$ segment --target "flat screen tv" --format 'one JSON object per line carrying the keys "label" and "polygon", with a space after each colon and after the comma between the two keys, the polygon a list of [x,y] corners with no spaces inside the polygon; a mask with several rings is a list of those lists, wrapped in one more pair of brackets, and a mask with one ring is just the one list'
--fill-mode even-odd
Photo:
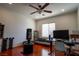
{"label": "flat screen tv", "polygon": [[69,30],[54,30],[53,33],[53,38],[60,39],[64,39],[69,40]]}

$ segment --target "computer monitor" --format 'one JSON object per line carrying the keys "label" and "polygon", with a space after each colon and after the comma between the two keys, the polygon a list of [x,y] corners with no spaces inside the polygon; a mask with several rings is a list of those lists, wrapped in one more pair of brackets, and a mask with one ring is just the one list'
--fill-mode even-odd
{"label": "computer monitor", "polygon": [[69,40],[69,30],[54,30],[53,33],[53,38],[60,39],[64,39]]}

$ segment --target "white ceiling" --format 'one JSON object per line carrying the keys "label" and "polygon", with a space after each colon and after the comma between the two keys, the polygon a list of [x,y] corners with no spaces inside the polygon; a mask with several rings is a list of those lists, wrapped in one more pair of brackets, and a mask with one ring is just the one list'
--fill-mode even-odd
{"label": "white ceiling", "polygon": [[[19,13],[23,15],[27,15],[32,18],[35,19],[39,19],[53,16],[57,15],[68,12],[72,11],[77,10],[77,8],[79,4],[77,3],[49,3],[51,4],[44,9],[49,10],[50,10],[54,13],[48,13],[42,12],[42,14],[36,13],[32,15],[29,14],[34,11],[35,11],[35,9],[31,7],[27,6],[30,4],[26,3],[22,4],[21,3],[19,4],[10,4],[12,5],[8,4],[0,4],[0,6],[4,7],[12,11]],[[37,7],[37,4],[36,3],[34,4],[35,3],[31,4]],[[61,10],[64,9],[64,12]],[[43,5],[42,3],[41,5]],[[42,15],[43,14],[45,15]]]}

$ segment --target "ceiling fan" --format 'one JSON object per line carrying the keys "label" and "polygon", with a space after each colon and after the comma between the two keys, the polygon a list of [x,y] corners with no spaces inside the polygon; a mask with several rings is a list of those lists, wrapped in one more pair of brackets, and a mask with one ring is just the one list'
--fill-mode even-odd
{"label": "ceiling fan", "polygon": [[31,15],[37,12],[40,14],[43,12],[52,13],[52,11],[46,10],[45,9],[49,4],[50,3],[45,3],[43,6],[39,4],[38,3],[37,7],[34,6],[30,4],[29,6],[37,10],[33,12],[32,11]]}

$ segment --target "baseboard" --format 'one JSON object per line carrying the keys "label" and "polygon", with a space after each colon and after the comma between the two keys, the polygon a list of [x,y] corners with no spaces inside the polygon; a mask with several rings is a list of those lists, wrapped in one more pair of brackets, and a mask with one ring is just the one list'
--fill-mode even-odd
{"label": "baseboard", "polygon": [[23,42],[15,44],[14,43],[13,48],[24,45],[21,43]]}

